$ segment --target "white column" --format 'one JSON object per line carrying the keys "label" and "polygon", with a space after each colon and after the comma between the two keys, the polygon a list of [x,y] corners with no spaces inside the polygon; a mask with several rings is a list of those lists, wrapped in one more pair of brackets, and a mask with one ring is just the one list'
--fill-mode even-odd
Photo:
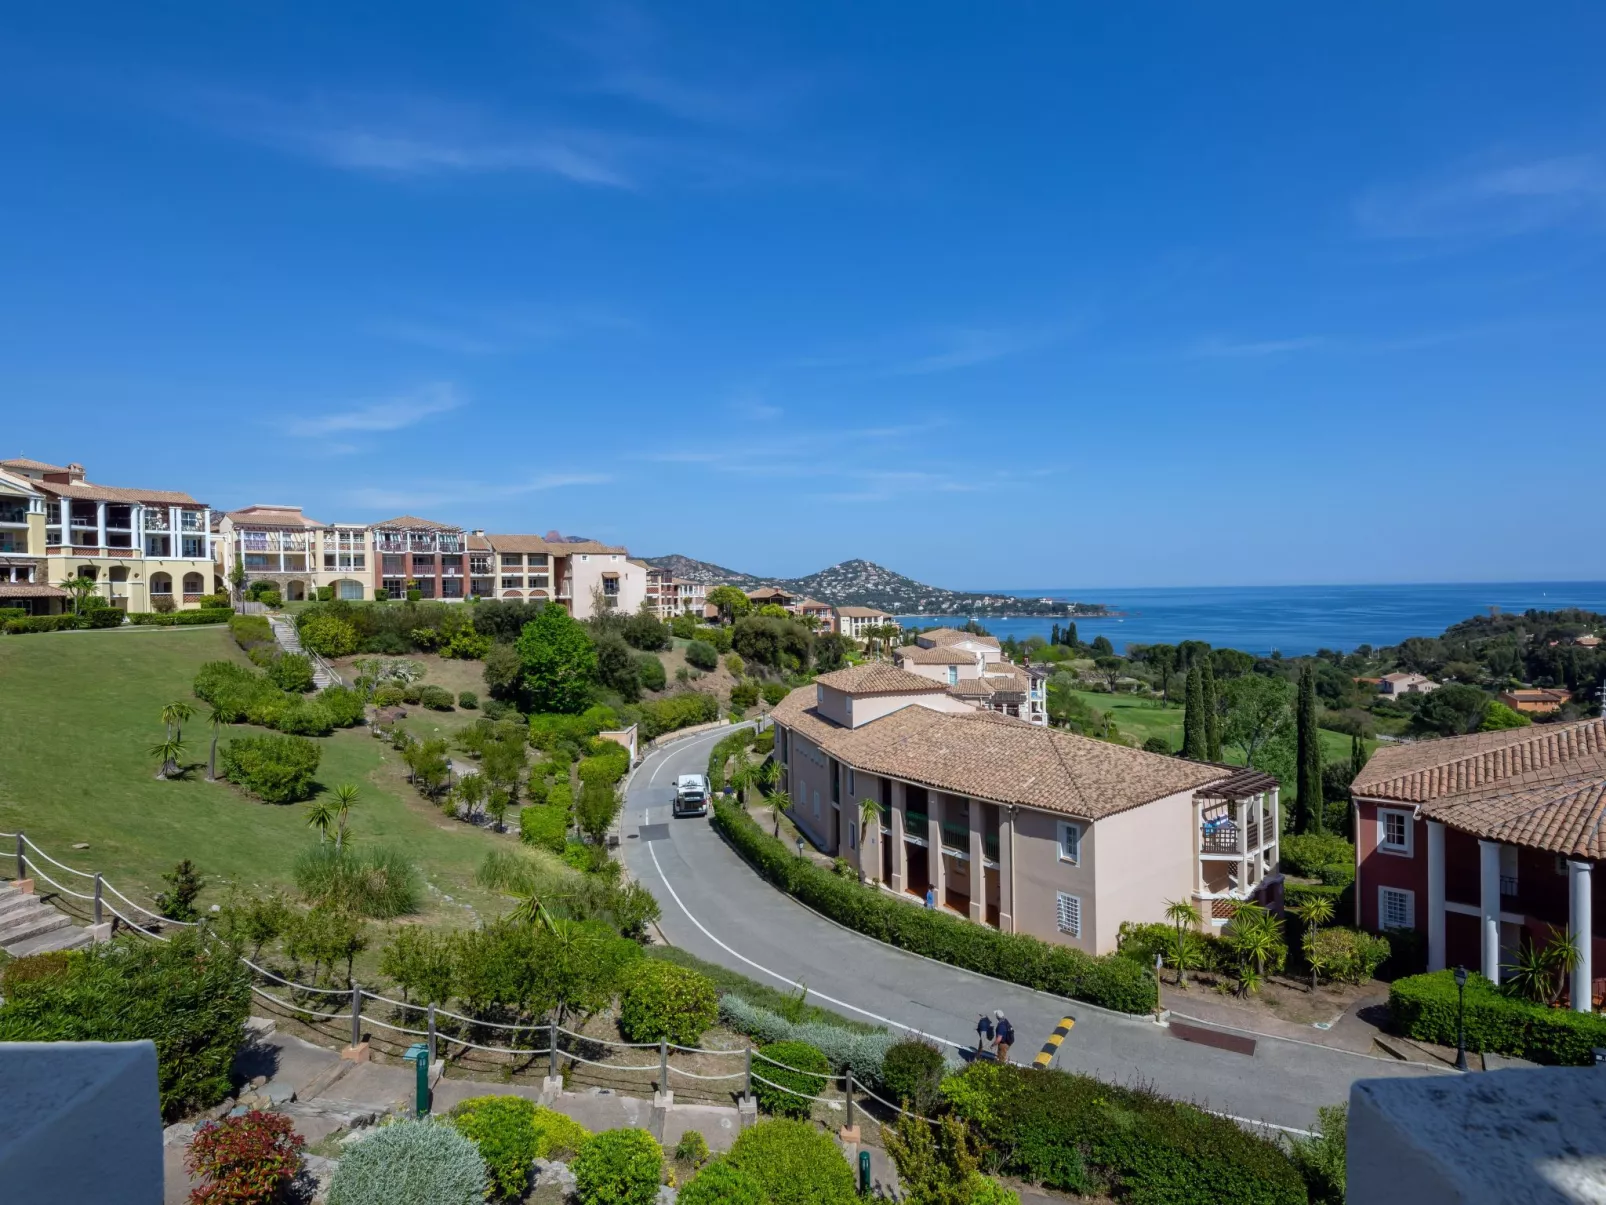
{"label": "white column", "polygon": [[902,894],[906,886],[906,862],[907,854],[905,842],[906,812],[905,784],[895,779],[892,783],[890,818],[891,866],[891,889]]}
{"label": "white column", "polygon": [[1248,874],[1247,834],[1247,807],[1245,801],[1240,800],[1233,805],[1235,812],[1238,853],[1238,887],[1240,891],[1247,894],[1250,886]]}
{"label": "white column", "polygon": [[1576,1012],[1592,1012],[1592,907],[1591,862],[1568,860],[1570,905],[1569,926],[1579,949],[1579,961],[1572,971],[1571,986],[1572,1009]]}
{"label": "white column", "polygon": [[1427,897],[1428,971],[1438,971],[1446,968],[1446,930],[1444,828],[1442,822],[1428,820],[1427,825]]}
{"label": "white column", "polygon": [[1500,843],[1480,839],[1481,953],[1481,970],[1484,977],[1497,984],[1500,977]]}
{"label": "white column", "polygon": [[985,922],[985,869],[984,862],[985,848],[982,810],[985,805],[980,800],[970,799],[967,803],[969,826],[969,875],[970,881],[969,916],[972,921]]}
{"label": "white column", "polygon": [[934,890],[938,908],[943,907],[945,896],[945,868],[942,847],[942,799],[936,791],[928,790],[927,797],[928,833],[928,869],[931,886]]}
{"label": "white column", "polygon": [[[862,823],[859,838],[859,866],[865,881],[878,882],[881,878],[883,860],[881,854],[881,843],[883,839],[879,815],[867,823]],[[873,793],[878,801],[880,796],[879,783]]]}
{"label": "white column", "polygon": [[102,501],[96,503],[97,541],[97,546],[103,549],[106,545],[106,503]]}
{"label": "white column", "polygon": [[1193,802],[1193,890],[1196,895],[1204,890],[1204,882],[1202,866],[1202,843],[1203,839],[1202,826],[1202,801],[1195,795]]}

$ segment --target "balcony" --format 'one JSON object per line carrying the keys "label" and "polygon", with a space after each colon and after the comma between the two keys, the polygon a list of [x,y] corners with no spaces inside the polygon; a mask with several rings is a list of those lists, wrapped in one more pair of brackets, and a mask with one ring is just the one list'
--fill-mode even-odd
{"label": "balcony", "polygon": [[941,824],[942,841],[945,849],[951,849],[968,857],[970,840],[970,830],[968,826],[946,821]]}
{"label": "balcony", "polygon": [[[1215,821],[1207,821],[1201,826],[1199,850],[1200,854],[1218,854],[1235,855],[1240,852],[1237,826],[1231,820],[1225,818]],[[1259,847],[1261,831],[1259,823],[1253,820],[1246,827],[1244,851],[1253,851]]]}
{"label": "balcony", "polygon": [[23,507],[0,506],[0,524],[25,525],[27,521],[27,509]]}
{"label": "balcony", "polygon": [[1519,882],[1517,876],[1501,874],[1499,878],[1499,891],[1502,896],[1515,897],[1519,894]]}
{"label": "balcony", "polygon": [[144,512],[143,521],[143,529],[147,532],[169,532],[171,529],[168,512],[148,509]]}

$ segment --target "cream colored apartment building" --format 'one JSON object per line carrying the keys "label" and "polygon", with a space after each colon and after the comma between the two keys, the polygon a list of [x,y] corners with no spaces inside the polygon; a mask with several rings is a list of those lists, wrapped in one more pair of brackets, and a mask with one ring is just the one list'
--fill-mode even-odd
{"label": "cream colored apartment building", "polygon": [[371,530],[364,524],[326,524],[305,516],[300,506],[255,504],[225,513],[219,525],[218,547],[224,581],[231,581],[235,563],[243,564],[248,581],[266,580],[275,583],[285,601],[302,601],[316,597],[318,589],[332,587],[336,598],[355,602],[371,597],[374,572]]}
{"label": "cream colored apartment building", "polygon": [[[1254,900],[1280,907],[1277,781],[1254,770],[1194,762],[1097,741],[975,708],[939,681],[885,664],[867,664],[820,676],[812,687],[794,690],[772,713],[776,729],[775,753],[795,823],[824,851],[852,862],[867,881],[920,902],[932,891],[936,906],[977,923],[1101,954],[1114,950],[1122,921],[1162,922],[1168,900],[1193,899],[1208,930],[1221,927],[1237,901]],[[865,799],[879,805],[866,816]]]}
{"label": "cream colored apartment building", "polygon": [[557,601],[577,619],[591,618],[600,609],[635,613],[647,599],[647,567],[630,559],[627,549],[591,541],[551,540],[535,535],[473,533],[470,542],[471,557],[481,544],[495,574],[492,597],[513,601]]}
{"label": "cream colored apartment building", "polygon": [[0,605],[22,605],[37,613],[53,613],[70,604],[70,595],[57,584],[68,579],[94,580],[97,595],[120,609],[142,613],[170,603],[176,609],[199,607],[201,598],[217,589],[210,508],[183,492],[103,485],[88,481],[82,464],[59,466],[26,458],[14,458],[0,464]]}
{"label": "cream colored apartment building", "polygon": [[903,669],[947,686],[949,693],[982,710],[993,711],[1041,726],[1048,725],[1046,686],[1049,669],[1032,665],[1018,666],[1004,659],[997,639],[951,628],[939,628],[918,634],[914,644],[893,649],[894,663]]}

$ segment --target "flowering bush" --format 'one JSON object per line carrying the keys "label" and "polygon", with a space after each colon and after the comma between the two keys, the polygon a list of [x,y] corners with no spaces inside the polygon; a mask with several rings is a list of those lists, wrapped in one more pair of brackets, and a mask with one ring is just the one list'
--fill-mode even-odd
{"label": "flowering bush", "polygon": [[293,1131],[291,1120],[281,1115],[254,1110],[242,1116],[202,1123],[197,1129],[185,1160],[188,1171],[203,1180],[190,1194],[191,1205],[253,1205],[272,1202],[297,1173],[305,1140]]}

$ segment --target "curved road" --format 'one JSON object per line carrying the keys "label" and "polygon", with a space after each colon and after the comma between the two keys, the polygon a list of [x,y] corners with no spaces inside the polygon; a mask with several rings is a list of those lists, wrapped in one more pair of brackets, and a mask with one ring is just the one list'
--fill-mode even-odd
{"label": "curved road", "polygon": [[1163,1093],[1235,1118],[1303,1132],[1315,1123],[1318,1107],[1347,1100],[1350,1082],[1356,1078],[1437,1073],[1426,1067],[1275,1037],[1259,1037],[1252,1057],[1177,1039],[1164,1027],[930,961],[851,932],[813,913],[760,879],[713,831],[706,819],[672,819],[669,807],[676,775],[704,771],[710,746],[733,730],[726,728],[676,742],[648,756],[631,777],[622,824],[624,857],[634,877],[652,891],[662,906],[661,928],[668,940],[700,957],[780,988],[806,986],[810,998],[847,1016],[920,1032],[956,1046],[975,1045],[975,1023],[981,1012],[1003,1007],[1018,1031],[1015,1061],[1029,1061],[1063,1015],[1075,1015],[1076,1026],[1061,1048],[1057,1066],[1123,1084],[1147,1083]]}

